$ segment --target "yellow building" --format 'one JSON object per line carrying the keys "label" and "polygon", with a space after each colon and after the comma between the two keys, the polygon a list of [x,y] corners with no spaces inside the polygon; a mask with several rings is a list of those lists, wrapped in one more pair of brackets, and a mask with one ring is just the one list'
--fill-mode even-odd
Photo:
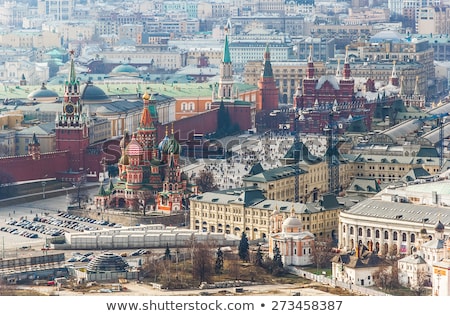
{"label": "yellow building", "polygon": [[216,232],[240,236],[244,230],[249,240],[262,239],[268,238],[271,231],[271,217],[274,211],[280,212],[285,218],[289,217],[292,208],[296,216],[302,221],[303,229],[309,231],[316,236],[327,238],[337,238],[337,233],[339,213],[342,208],[333,195],[325,195],[315,203],[295,203],[278,200],[266,199],[261,189],[249,188],[240,188],[221,191],[203,193],[190,199],[190,228],[208,232]]}
{"label": "yellow building", "polygon": [[2,156],[15,155],[15,150],[16,144],[15,133],[22,128],[21,124],[24,118],[23,114],[19,111],[10,111],[0,115],[0,157]]}
{"label": "yellow building", "polygon": [[7,47],[24,48],[40,48],[38,49],[46,48],[61,47],[61,36],[60,34],[47,31],[25,30],[18,30],[8,33],[4,34],[0,34],[0,45]]}

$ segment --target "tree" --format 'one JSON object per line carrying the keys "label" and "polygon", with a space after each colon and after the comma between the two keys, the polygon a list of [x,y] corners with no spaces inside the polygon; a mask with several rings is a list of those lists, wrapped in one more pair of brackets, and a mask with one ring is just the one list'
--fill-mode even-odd
{"label": "tree", "polygon": [[317,269],[322,268],[328,267],[330,265],[332,257],[336,254],[332,253],[333,243],[331,239],[324,239],[322,240],[315,240],[312,249],[312,260],[315,265],[316,265]]}
{"label": "tree", "polygon": [[224,264],[224,259],[223,252],[220,247],[217,250],[216,254],[215,271],[216,274],[220,274],[223,272]]}
{"label": "tree", "polygon": [[171,252],[167,243],[165,251],[164,260],[171,260]]}
{"label": "tree", "polygon": [[78,208],[81,209],[82,205],[83,204],[88,202],[89,198],[89,194],[87,189],[85,185],[86,183],[86,177],[82,176],[79,180],[73,183],[73,184],[76,189],[75,193],[71,196],[70,204],[78,204]]}
{"label": "tree", "polygon": [[422,269],[417,272],[417,277],[416,282],[412,289],[417,296],[422,296],[426,291],[427,286],[429,286],[430,282],[430,277],[428,273],[427,273],[425,269]]}
{"label": "tree", "polygon": [[147,205],[151,203],[152,199],[151,197],[151,193],[147,191],[138,191],[134,196],[134,197],[130,202],[130,210],[133,211],[138,211],[142,209],[142,212],[145,217],[146,213]]}
{"label": "tree", "polygon": [[192,261],[193,265],[192,268],[193,278],[198,279],[199,283],[210,282],[213,270],[214,259],[210,248],[207,243],[197,243],[195,248],[194,248]]}
{"label": "tree", "polygon": [[218,187],[215,183],[214,174],[210,171],[201,170],[198,177],[195,179],[196,185],[197,185],[200,192],[209,192],[214,191],[218,189]]}
{"label": "tree", "polygon": [[10,147],[5,144],[1,143],[0,146],[0,157],[5,157],[10,156],[14,153],[11,153]]}
{"label": "tree", "polygon": [[395,288],[398,288],[399,284],[398,277],[398,264],[397,260],[392,260],[391,264],[387,265],[380,266],[378,270],[373,273],[374,283],[379,287],[385,290],[391,290]]}
{"label": "tree", "polygon": [[216,138],[221,138],[225,136],[231,135],[239,131],[240,129],[238,124],[232,122],[231,119],[228,109],[225,106],[223,99],[222,98],[219,108],[217,112],[217,118],[218,124],[217,129],[214,136]]}
{"label": "tree", "polygon": [[108,170],[108,174],[110,178],[113,178],[119,175],[119,171],[117,166],[115,165],[108,165],[107,170]]}
{"label": "tree", "polygon": [[238,252],[239,258],[243,261],[248,262],[249,260],[249,244],[248,239],[245,232],[242,232],[241,239],[238,248]]}
{"label": "tree", "polygon": [[261,249],[261,245],[258,245],[257,253],[256,253],[254,261],[255,265],[261,267],[263,266],[263,257]]}
{"label": "tree", "polygon": [[17,188],[14,184],[13,186],[14,181],[13,177],[11,175],[1,172],[0,173],[0,199],[2,199],[10,197],[15,196],[17,192]]}
{"label": "tree", "polygon": [[279,276],[283,275],[285,271],[284,270],[284,266],[282,260],[282,258],[279,247],[278,248],[278,243],[275,243],[273,250],[273,256],[272,260],[268,263],[268,268],[272,275]]}

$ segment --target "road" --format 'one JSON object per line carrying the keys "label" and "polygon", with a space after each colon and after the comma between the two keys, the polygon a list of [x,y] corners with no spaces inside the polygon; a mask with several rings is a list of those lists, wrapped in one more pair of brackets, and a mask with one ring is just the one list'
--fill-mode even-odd
{"label": "road", "polygon": [[[243,286],[243,293],[236,293],[234,288],[199,290],[181,290],[171,291],[161,290],[154,288],[150,285],[133,281],[122,285],[127,289],[122,291],[106,293],[105,291],[92,290],[85,294],[82,292],[63,288],[60,290],[53,286],[44,286],[20,287],[32,289],[46,295],[73,296],[93,295],[106,296],[104,295],[113,296],[188,296],[211,295],[234,295],[257,296],[291,296],[298,293],[302,296],[332,296],[332,294],[314,289],[290,284]],[[106,284],[104,290],[109,288]]]}

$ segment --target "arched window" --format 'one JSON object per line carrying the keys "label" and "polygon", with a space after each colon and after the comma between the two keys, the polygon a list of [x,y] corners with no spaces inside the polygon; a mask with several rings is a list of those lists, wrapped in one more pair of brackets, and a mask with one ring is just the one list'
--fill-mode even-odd
{"label": "arched window", "polygon": [[398,234],[399,233],[395,232],[393,234],[393,239],[395,242],[398,238]]}
{"label": "arched window", "polygon": [[402,236],[402,241],[405,242],[407,241],[407,237],[406,233],[403,233]]}
{"label": "arched window", "polygon": [[410,239],[411,242],[415,242],[415,234],[411,234]]}
{"label": "arched window", "polygon": [[375,232],[375,238],[380,238],[380,231],[377,229]]}
{"label": "arched window", "polygon": [[362,228],[359,228],[358,231],[358,236],[362,236],[363,232],[362,234],[363,231]]}
{"label": "arched window", "polygon": [[367,237],[371,237],[371,229],[367,229],[366,235]]}
{"label": "arched window", "polygon": [[388,231],[384,231],[384,239],[389,239],[389,232]]}
{"label": "arched window", "polygon": [[350,228],[350,235],[353,235],[354,233],[354,229],[352,225]]}

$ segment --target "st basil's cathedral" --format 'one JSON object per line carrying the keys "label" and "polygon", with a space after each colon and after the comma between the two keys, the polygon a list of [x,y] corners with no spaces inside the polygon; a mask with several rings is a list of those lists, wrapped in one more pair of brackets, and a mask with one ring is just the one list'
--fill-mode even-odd
{"label": "st basil's cathedral", "polygon": [[197,194],[196,186],[189,183],[187,175],[181,170],[180,163],[181,146],[175,138],[173,128],[169,137],[167,126],[165,136],[158,144],[157,139],[157,130],[152,119],[150,107],[154,106],[151,102],[151,96],[147,92],[143,96],[143,106],[142,113],[137,131],[131,134],[127,130],[120,142],[121,156],[118,163],[119,174],[116,184],[111,183],[106,188],[102,185],[95,199],[96,207],[100,209],[115,208],[124,208],[132,210],[142,210],[144,215],[149,211],[156,211],[169,214],[182,211],[186,206],[186,197],[193,194]]}

